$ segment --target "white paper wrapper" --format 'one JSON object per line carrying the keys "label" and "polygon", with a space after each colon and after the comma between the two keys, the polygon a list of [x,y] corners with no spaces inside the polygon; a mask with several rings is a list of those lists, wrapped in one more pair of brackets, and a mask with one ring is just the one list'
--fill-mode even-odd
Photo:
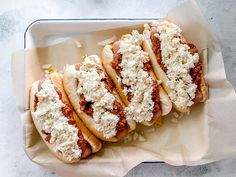
{"label": "white paper wrapper", "polygon": [[[31,160],[51,170],[56,172],[60,175],[69,177],[76,176],[91,176],[95,177],[106,176],[123,176],[133,167],[144,161],[164,161],[170,164],[177,165],[195,165],[202,164],[230,157],[236,154],[236,133],[235,129],[236,121],[235,117],[236,113],[236,95],[233,88],[226,78],[221,51],[218,43],[207,23],[203,17],[195,1],[189,1],[169,12],[167,19],[178,25],[183,29],[184,35],[188,41],[196,45],[205,64],[206,79],[209,87],[209,98],[205,103],[195,106],[189,115],[185,116],[175,124],[172,120],[175,115],[171,114],[164,118],[164,123],[162,127],[152,131],[142,130],[143,131],[146,142],[136,141],[125,143],[120,143],[106,144],[100,152],[77,164],[72,165],[64,164],[51,154],[39,136],[32,122],[29,110],[29,91],[33,81],[43,78],[44,73],[41,68],[42,64],[52,63],[55,68],[60,69],[66,64],[76,63],[80,62],[80,57],[85,54],[96,54],[100,55],[102,47],[97,45],[98,42],[115,35],[119,38],[121,35],[131,31],[131,28],[110,29],[105,31],[100,31],[86,34],[83,38],[77,38],[69,40],[60,44],[44,48],[25,50],[24,55],[17,55],[13,56],[12,69],[13,82],[15,86],[15,90],[24,130],[25,146],[26,152]],[[79,41],[82,47],[77,48],[76,41]]]}

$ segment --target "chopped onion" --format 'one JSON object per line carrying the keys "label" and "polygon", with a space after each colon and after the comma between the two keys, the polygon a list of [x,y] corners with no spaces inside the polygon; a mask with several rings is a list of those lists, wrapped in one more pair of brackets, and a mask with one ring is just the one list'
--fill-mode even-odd
{"label": "chopped onion", "polygon": [[78,41],[76,39],[75,44],[77,48],[81,48],[82,46],[82,44]]}
{"label": "chopped onion", "polygon": [[178,119],[174,118],[173,118],[170,120],[174,123],[178,123]]}
{"label": "chopped onion", "polygon": [[176,112],[173,112],[173,116],[176,118],[180,117],[178,116],[180,115]]}
{"label": "chopped onion", "polygon": [[112,37],[104,40],[97,43],[99,46],[104,46],[112,43],[116,41],[117,38],[114,34]]}
{"label": "chopped onion", "polygon": [[43,66],[42,64],[42,69],[45,70],[46,70],[52,67],[52,64],[44,64]]}

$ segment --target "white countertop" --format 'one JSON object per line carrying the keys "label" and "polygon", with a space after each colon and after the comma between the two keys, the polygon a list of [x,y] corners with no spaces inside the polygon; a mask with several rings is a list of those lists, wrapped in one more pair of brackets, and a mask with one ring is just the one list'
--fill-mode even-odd
{"label": "white countertop", "polygon": [[[146,0],[117,1],[109,0],[65,0],[49,1],[45,0],[35,1],[19,0],[21,1],[7,0],[0,0],[0,78],[1,82],[0,89],[0,123],[1,127],[0,132],[0,176],[7,177],[57,177],[56,173],[50,172],[31,162],[24,153],[21,123],[13,94],[10,71],[11,55],[15,51],[23,48],[23,36],[25,28],[33,21],[37,19],[50,18],[91,18],[114,17],[128,17],[132,18],[159,17],[165,14],[169,9],[182,1],[174,0],[167,1],[163,0],[150,1]],[[199,0],[199,4],[205,16],[208,20],[221,44],[226,70],[227,77],[236,89],[236,34],[236,4],[235,0]],[[136,176],[146,176],[150,177],[155,176],[174,177],[181,176],[185,177],[202,176],[206,177],[215,176],[213,177],[224,176],[231,177],[236,176],[236,160],[226,160],[220,162],[194,167],[174,167],[166,164],[150,163],[141,164],[127,174],[127,177]]]}

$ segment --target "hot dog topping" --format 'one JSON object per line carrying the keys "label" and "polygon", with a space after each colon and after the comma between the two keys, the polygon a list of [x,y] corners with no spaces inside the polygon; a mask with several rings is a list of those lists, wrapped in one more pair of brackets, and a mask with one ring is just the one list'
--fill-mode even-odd
{"label": "hot dog topping", "polygon": [[78,130],[78,134],[77,134],[79,138],[79,140],[77,142],[78,145],[82,151],[81,156],[81,158],[85,158],[92,154],[92,148],[90,144],[89,145],[88,141],[85,140],[83,135],[81,131],[82,130]]}
{"label": "hot dog topping", "polygon": [[[78,133],[77,135],[79,138],[77,142],[77,143],[80,148],[82,152],[81,153],[81,158],[85,158],[91,154],[92,152],[92,148],[90,144],[86,141],[81,131],[78,128]],[[61,110],[64,116],[68,119],[68,123],[72,125],[77,126],[76,121],[74,117],[74,110],[72,106],[68,104],[65,104],[65,105]],[[60,100],[62,99],[62,95],[61,91],[57,88],[55,86],[55,89],[58,95]],[[50,141],[51,136],[52,135],[47,135],[47,137]]]}
{"label": "hot dog topping", "polygon": [[[203,72],[202,67],[202,62],[199,60],[196,64],[195,62],[195,67],[190,70],[190,74],[192,78],[192,82],[196,84],[197,86],[197,88],[195,94],[195,98],[193,99],[194,103],[197,103],[201,101],[203,97],[203,95],[201,89],[201,81]],[[189,50],[193,56],[196,53],[198,53],[196,46],[192,44],[188,43],[188,45],[190,48]]]}
{"label": "hot dog topping", "polygon": [[156,31],[156,28],[154,27],[152,27],[150,33],[150,39],[152,43],[152,47],[153,51],[156,55],[157,61],[161,68],[165,73],[167,72],[167,68],[164,65],[162,61],[161,54],[161,49],[160,44],[161,46],[160,42],[159,37],[158,39],[155,35]]}
{"label": "hot dog topping", "polygon": [[57,92],[51,80],[45,80],[41,86],[41,88],[36,94],[38,101],[36,109],[33,113],[36,119],[40,125],[42,129],[42,131],[49,135],[47,139],[49,143],[53,145],[55,151],[61,152],[66,159],[70,160],[80,158],[82,153],[80,148],[77,143],[79,139],[78,135],[78,129],[73,125],[69,124],[68,118],[64,116],[62,110],[66,105],[61,101]]}
{"label": "hot dog topping", "polygon": [[125,109],[126,114],[127,118],[133,119],[138,122],[146,121],[150,121],[153,116],[154,102],[152,98],[153,88],[154,82],[152,78],[148,73],[149,67],[144,67],[145,63],[149,63],[149,58],[147,53],[142,50],[141,45],[143,41],[144,37],[135,30],[130,34],[124,35],[120,42],[120,47],[118,53],[122,54],[122,59],[119,65],[121,69],[120,74],[120,79],[124,86],[123,92],[127,97],[131,92],[132,96],[129,105]]}
{"label": "hot dog topping", "polygon": [[92,116],[93,119],[96,124],[96,129],[100,132],[107,138],[114,137],[117,133],[116,125],[119,121],[119,117],[115,114],[110,112],[110,110],[113,110],[113,106],[116,99],[114,95],[109,91],[112,91],[111,85],[107,87],[109,81],[106,78],[104,71],[99,69],[102,66],[96,62],[93,58],[87,56],[84,61],[79,70],[76,71],[76,77],[78,80],[78,91],[77,89],[78,94],[83,96],[86,102],[90,102],[93,109]]}
{"label": "hot dog topping", "polygon": [[188,107],[194,104],[195,93],[198,86],[194,83],[192,78],[190,74],[190,70],[195,67],[195,64],[199,61],[199,57],[198,53],[191,53],[189,45],[181,42],[181,32],[182,32],[180,28],[174,24],[166,21],[159,22],[156,28],[157,30],[155,36],[160,40],[161,60],[167,70],[166,69],[166,74],[169,80],[167,84],[170,88],[169,96],[172,101],[178,107]]}
{"label": "hot dog topping", "polygon": [[127,125],[125,115],[124,110],[121,104],[122,103],[117,102],[119,101],[114,101],[113,105],[113,109],[111,110],[107,110],[110,112],[118,116],[120,119],[116,126],[116,130],[119,131],[124,131],[122,130],[127,129]]}
{"label": "hot dog topping", "polygon": [[120,76],[121,68],[119,64],[121,63],[122,59],[122,55],[118,52],[120,47],[120,41],[116,41],[113,45],[112,49],[113,51],[113,59],[111,63],[112,68],[116,71],[117,75]]}
{"label": "hot dog topping", "polygon": [[[115,70],[117,75],[117,79],[119,83],[120,85],[121,83],[121,88],[124,89],[129,89],[129,86],[126,85],[122,82],[121,81],[122,76],[121,75],[121,70],[122,70],[120,66],[120,64],[122,61],[122,55],[118,52],[120,47],[120,41],[116,41],[113,45],[112,49],[113,51],[113,59],[111,63],[111,67]],[[130,91],[128,94],[127,92],[127,97],[128,101],[132,101],[131,100],[133,96]],[[147,69],[149,69],[148,66]]]}
{"label": "hot dog topping", "polygon": [[92,116],[93,115],[93,111],[92,102],[87,102],[85,99],[84,95],[82,93],[80,96],[80,110],[84,111],[87,115]]}

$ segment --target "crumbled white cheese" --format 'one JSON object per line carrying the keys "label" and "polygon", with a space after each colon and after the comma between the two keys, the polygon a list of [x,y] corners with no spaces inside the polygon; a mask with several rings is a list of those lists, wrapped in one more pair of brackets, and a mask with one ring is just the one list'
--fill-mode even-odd
{"label": "crumbled white cheese", "polygon": [[185,113],[187,114],[185,115],[190,115],[190,111],[189,111]]}
{"label": "crumbled white cheese", "polygon": [[119,122],[119,117],[111,113],[106,111],[106,112],[103,113],[100,117],[100,124],[96,124],[96,127],[98,131],[103,132],[105,137],[108,138],[112,137],[110,136],[115,136],[117,132],[116,131],[116,127],[118,120]]}
{"label": "crumbled white cheese", "polygon": [[125,137],[123,141],[124,141],[124,143],[132,142],[133,140],[133,136],[132,132],[130,133]]}
{"label": "crumbled white cheese", "polygon": [[50,133],[51,137],[49,143],[53,145],[55,151],[62,153],[63,156],[70,161],[70,160],[80,158],[81,154],[81,150],[77,143],[79,139],[78,135],[78,130],[75,126],[68,123],[68,119],[62,114],[62,109],[65,105],[60,99],[57,93],[51,80],[46,79],[43,83],[40,91],[36,93],[38,100],[37,107],[36,111],[32,113],[42,128],[46,133]]}
{"label": "crumbled white cheese", "polygon": [[117,75],[116,74],[116,78],[119,84],[120,82],[121,84],[121,78]]}
{"label": "crumbled white cheese", "polygon": [[149,58],[147,53],[143,51],[141,45],[144,39],[143,35],[139,34],[135,29],[131,34],[128,34],[123,37],[120,42],[120,48],[118,52],[122,54],[122,61],[119,65],[121,68],[121,82],[130,88],[123,88],[124,95],[126,95],[130,92],[133,96],[129,105],[125,108],[125,112],[128,119],[132,119],[138,122],[146,121],[150,121],[153,116],[152,110],[153,112],[154,103],[152,99],[153,85],[153,80],[149,74],[149,73],[143,70],[144,62],[148,62]]}
{"label": "crumbled white cheese", "polygon": [[190,106],[195,103],[192,100],[194,99],[197,86],[196,84],[192,83],[192,79],[190,74],[190,68],[194,68],[195,64],[199,61],[199,56],[196,52],[193,56],[189,51],[190,47],[186,44],[182,44],[180,38],[182,30],[176,25],[167,21],[163,21],[158,23],[157,28],[157,32],[155,35],[161,42],[161,49],[162,61],[164,65],[167,69],[167,77],[170,79],[167,83],[171,90],[169,93],[170,99],[174,102],[177,107],[183,107],[185,108]]}
{"label": "crumbled white cheese", "polygon": [[180,117],[178,116],[180,115],[176,112],[173,112],[173,116],[176,118]]}
{"label": "crumbled white cheese", "polygon": [[186,118],[187,113],[179,112],[181,113],[174,112],[172,113],[173,117],[172,116],[171,120],[173,123],[178,123],[182,118]]}
{"label": "crumbled white cheese", "polygon": [[136,132],[134,132],[133,137],[134,142],[136,139],[137,141],[137,139],[139,136],[140,135]]}
{"label": "crumbled white cheese", "polygon": [[140,135],[138,137],[138,141],[143,142],[147,141],[146,140],[144,136]]}
{"label": "crumbled white cheese", "polygon": [[116,130],[116,126],[119,120],[118,116],[109,112],[108,110],[112,110],[113,108],[113,104],[115,100],[115,96],[109,92],[108,91],[105,86],[104,82],[102,82],[102,80],[105,76],[104,72],[100,73],[100,75],[97,71],[97,68],[102,66],[99,63],[91,59],[91,57],[86,57],[82,65],[81,66],[79,71],[75,71],[75,76],[78,80],[78,91],[77,89],[78,95],[83,94],[87,102],[92,102],[93,114],[92,118],[93,118],[96,124],[96,128],[99,132],[103,133],[104,137],[109,138],[110,138],[116,135],[117,131]]}
{"label": "crumbled white cheese", "polygon": [[156,128],[155,130],[155,127],[147,127],[149,128],[145,130],[145,133],[151,133],[155,132]]}
{"label": "crumbled white cheese", "polygon": [[124,138],[123,142],[125,143],[134,142],[132,141],[137,141],[137,140],[141,142],[147,141],[146,140],[144,136],[143,137],[143,132],[140,132],[134,131],[130,133]]}
{"label": "crumbled white cheese", "polygon": [[178,118],[180,119],[185,116],[185,113],[181,113],[183,112],[180,113]]}

